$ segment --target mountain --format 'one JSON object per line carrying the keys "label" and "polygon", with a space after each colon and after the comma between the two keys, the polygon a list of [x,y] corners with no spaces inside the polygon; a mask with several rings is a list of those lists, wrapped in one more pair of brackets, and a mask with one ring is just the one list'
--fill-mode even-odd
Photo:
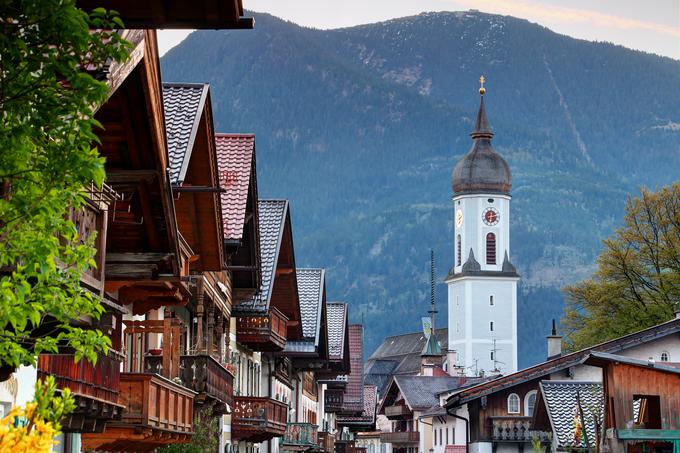
{"label": "mountain", "polygon": [[255,13],[256,29],[251,31],[196,31],[160,61],[165,82],[210,82],[216,131],[253,132],[257,135],[258,181],[261,197],[290,198],[298,266],[326,266],[329,300],[348,300],[353,320],[365,322],[365,349],[369,354],[386,335],[418,331],[429,304],[429,250],[434,248],[437,259],[439,326],[446,317],[446,288],[442,281],[453,262],[453,231],[450,176],[454,164],[472,145],[468,135],[479,104],[478,75],[487,76],[486,108],[495,133],[494,146],[508,161],[513,171],[511,234],[511,257],[522,275],[519,302],[519,335],[520,367],[543,360],[550,319],[561,317],[563,302],[560,287],[590,275],[602,240],[620,223],[627,195],[637,193],[641,185],[653,187],[673,181],[680,168],[680,62],[607,44],[572,39],[521,19],[474,12],[424,14],[378,23],[334,30],[307,29],[265,14]]}

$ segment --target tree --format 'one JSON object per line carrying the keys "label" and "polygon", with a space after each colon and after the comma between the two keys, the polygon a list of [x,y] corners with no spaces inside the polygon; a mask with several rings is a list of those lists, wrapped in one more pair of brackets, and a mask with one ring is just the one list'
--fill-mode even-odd
{"label": "tree", "polygon": [[68,210],[82,207],[89,184],[101,185],[104,179],[104,163],[93,146],[97,141],[94,129],[100,126],[94,117],[95,108],[107,99],[108,85],[94,77],[103,73],[110,61],[121,61],[127,57],[129,46],[111,27],[123,27],[120,19],[100,8],[88,14],[75,7],[75,0],[0,0],[0,206],[0,363],[6,367],[34,364],[36,355],[41,352],[56,352],[59,345],[73,348],[77,361],[82,357],[94,362],[98,351],[106,350],[111,341],[99,331],[73,326],[73,321],[82,317],[99,318],[104,309],[98,299],[79,287],[80,276],[94,263],[92,241],[81,243],[73,223],[67,216]]}
{"label": "tree", "polygon": [[643,188],[639,197],[628,199],[625,210],[624,225],[603,242],[603,249],[597,260],[598,269],[591,278],[565,288],[567,302],[562,322],[569,348],[578,349],[621,336],[669,320],[680,307],[680,182],[653,192]]}

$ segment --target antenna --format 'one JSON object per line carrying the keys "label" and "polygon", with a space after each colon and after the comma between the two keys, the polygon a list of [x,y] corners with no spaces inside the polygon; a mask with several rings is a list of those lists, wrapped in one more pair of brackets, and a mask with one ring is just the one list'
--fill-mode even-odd
{"label": "antenna", "polygon": [[[435,316],[438,311],[436,310],[435,299],[435,265],[434,252],[431,248],[430,252],[431,282],[431,308],[429,312],[431,316],[431,335],[435,336]],[[435,339],[436,342],[436,336]]]}

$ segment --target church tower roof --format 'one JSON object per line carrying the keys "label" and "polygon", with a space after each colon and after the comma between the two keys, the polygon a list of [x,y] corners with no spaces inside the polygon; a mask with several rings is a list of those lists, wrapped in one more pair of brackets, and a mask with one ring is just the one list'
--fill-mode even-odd
{"label": "church tower roof", "polygon": [[474,130],[470,134],[473,144],[469,152],[457,163],[452,173],[452,186],[454,194],[475,193],[492,193],[509,194],[512,182],[511,171],[506,161],[494,149],[491,142],[494,135],[487,117],[484,101],[484,95],[486,91],[484,87],[484,78],[483,75],[480,79],[480,105],[477,116]]}

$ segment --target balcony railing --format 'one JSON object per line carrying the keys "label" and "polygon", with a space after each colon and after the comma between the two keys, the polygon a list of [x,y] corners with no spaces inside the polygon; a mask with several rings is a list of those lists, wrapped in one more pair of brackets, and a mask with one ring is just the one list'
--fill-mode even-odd
{"label": "balcony railing", "polygon": [[277,308],[271,308],[267,314],[263,316],[245,316],[237,317],[236,334],[237,332],[237,341],[257,351],[280,351],[284,349],[286,341],[287,327],[287,323],[288,319]]}
{"label": "balcony railing", "polygon": [[277,437],[283,436],[286,431],[286,427],[288,407],[285,403],[266,397],[251,397],[247,396],[241,397],[235,397],[232,415],[232,435],[234,440],[244,440],[257,443]]}
{"label": "balcony railing", "polygon": [[286,429],[285,434],[281,442],[283,446],[306,447],[310,448],[312,447],[316,447],[318,443],[318,425],[307,423],[288,423]]}
{"label": "balcony railing", "polygon": [[318,442],[317,444],[320,450],[327,453],[333,453],[335,449],[335,435],[329,432],[324,431],[320,431],[318,434]]}
{"label": "balcony railing", "polygon": [[324,396],[324,404],[325,412],[330,413],[336,413],[342,410],[344,390],[342,389],[326,389]]}
{"label": "balcony railing", "polygon": [[543,440],[547,440],[548,434],[541,431],[534,431],[532,428],[532,417],[524,417],[517,416],[513,417],[491,417],[492,427],[492,440],[496,441],[511,442],[529,442],[536,438]]}
{"label": "balcony railing", "polygon": [[196,393],[170,380],[156,374],[144,373],[121,373],[120,379],[121,385],[120,402],[126,406],[120,421],[109,422],[103,433],[83,435],[83,450],[126,451],[151,451],[155,448],[168,443],[179,443],[188,442],[193,434],[193,401]]}
{"label": "balcony railing", "polygon": [[47,376],[53,376],[59,389],[69,388],[74,396],[77,402],[75,411],[62,423],[64,431],[89,432],[101,431],[109,420],[120,418],[124,406],[119,403],[120,385],[120,366],[122,359],[121,355],[112,350],[106,355],[100,355],[95,365],[83,358],[76,363],[74,354],[39,354],[38,359],[38,377],[43,379]]}
{"label": "balcony railing", "polygon": [[382,432],[380,435],[380,441],[384,443],[401,444],[410,444],[419,442],[419,432],[415,431],[407,431],[403,432]]}
{"label": "balcony railing", "polygon": [[409,407],[404,404],[398,404],[396,405],[386,406],[384,410],[385,414],[388,419],[402,419],[406,418],[411,419],[412,417],[412,412]]}
{"label": "balcony railing", "polygon": [[201,400],[206,398],[220,403],[213,412],[226,414],[228,410],[227,406],[233,406],[233,382],[234,376],[223,366],[218,361],[208,354],[203,354],[199,355],[184,355],[180,356],[179,368],[181,381],[184,386],[198,393]]}

